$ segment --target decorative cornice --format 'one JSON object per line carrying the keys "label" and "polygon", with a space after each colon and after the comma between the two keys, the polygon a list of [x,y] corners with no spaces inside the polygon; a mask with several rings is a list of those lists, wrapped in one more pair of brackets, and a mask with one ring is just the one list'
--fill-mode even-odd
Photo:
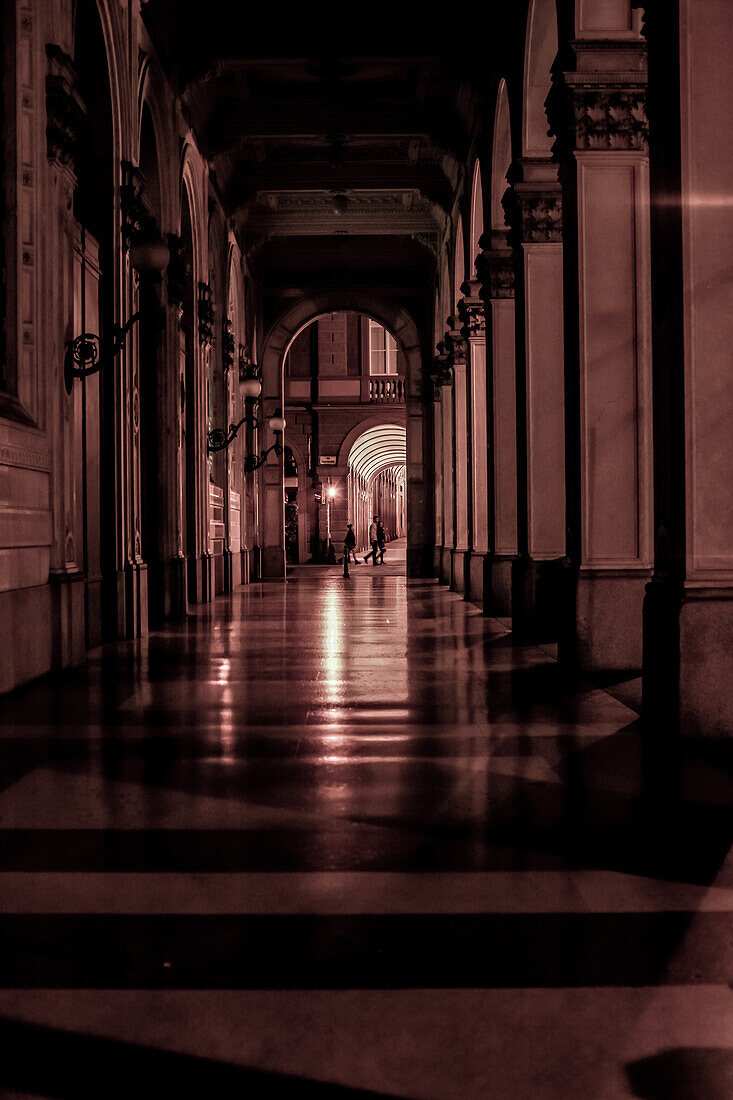
{"label": "decorative cornice", "polygon": [[203,347],[210,347],[213,341],[213,334],[215,315],[215,307],[212,288],[208,283],[198,282],[198,300],[197,304],[199,341]]}
{"label": "decorative cornice", "polygon": [[86,118],[86,110],[78,91],[78,78],[71,58],[56,45],[50,44],[45,47],[48,61],[48,73],[46,78],[47,154],[50,160],[75,171],[77,150]]}
{"label": "decorative cornice", "polygon": [[515,276],[513,258],[511,250],[497,250],[490,247],[491,241],[483,234],[478,243],[482,250],[475,259],[475,266],[480,287],[479,296],[483,302],[499,299],[512,299],[515,295]]}

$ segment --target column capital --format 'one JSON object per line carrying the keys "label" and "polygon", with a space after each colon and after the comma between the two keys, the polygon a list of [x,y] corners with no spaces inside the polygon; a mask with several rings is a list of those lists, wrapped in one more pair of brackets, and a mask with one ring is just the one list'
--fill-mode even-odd
{"label": "column capital", "polygon": [[479,296],[484,303],[497,299],[513,299],[515,295],[515,280],[513,254],[509,248],[498,249],[490,247],[492,242],[483,234],[478,243],[482,250],[476,258],[475,265],[478,278]]}
{"label": "column capital", "polygon": [[485,318],[483,301],[480,296],[481,285],[478,280],[470,280],[462,283],[461,290],[463,296],[458,303],[458,314],[462,324],[461,333],[465,340],[482,339],[485,333]]}
{"label": "column capital", "polygon": [[77,150],[86,118],[86,109],[78,90],[78,77],[72,60],[58,45],[50,44],[45,47],[49,66],[46,78],[46,108],[47,118],[46,133],[48,158],[75,175]]}
{"label": "column capital", "polygon": [[198,315],[198,329],[199,341],[202,346],[210,347],[213,341],[213,331],[215,316],[215,306],[212,287],[208,283],[200,282],[198,286],[197,311]]}
{"label": "column capital", "polygon": [[574,69],[555,74],[547,108],[550,131],[557,139],[553,152],[562,158],[579,151],[635,151],[647,153],[649,128],[646,110],[647,94],[647,47],[645,42],[576,41],[570,44],[575,64]]}
{"label": "column capital", "polygon": [[142,230],[144,220],[149,213],[144,196],[145,179],[141,169],[128,161],[122,161],[122,182],[120,188],[120,200],[122,219],[122,234],[125,245],[129,245],[133,237]]}
{"label": "column capital", "polygon": [[452,315],[447,318],[447,323],[448,327],[444,335],[444,343],[449,352],[451,359],[453,368],[465,368],[467,357],[467,342],[463,335],[461,323],[457,315]]}
{"label": "column capital", "polygon": [[170,254],[170,259],[166,271],[167,294],[169,303],[174,306],[180,308],[184,299],[186,283],[191,271],[190,265],[187,259],[184,242],[178,234],[168,233],[166,238]]}
{"label": "column capital", "polygon": [[558,243],[562,241],[562,194],[560,182],[547,180],[522,183],[514,183],[505,193],[502,199],[513,242],[517,244],[536,243]]}

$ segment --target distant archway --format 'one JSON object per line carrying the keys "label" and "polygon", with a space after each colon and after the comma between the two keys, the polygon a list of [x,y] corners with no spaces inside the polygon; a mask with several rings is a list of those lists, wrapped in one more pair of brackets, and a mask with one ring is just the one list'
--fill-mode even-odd
{"label": "distant archway", "polygon": [[[416,323],[407,311],[388,299],[363,291],[345,289],[319,293],[301,299],[284,312],[271,327],[263,340],[261,356],[263,387],[262,409],[264,423],[284,401],[284,362],[290,345],[299,332],[320,315],[342,311],[361,313],[375,319],[393,335],[405,357],[406,369],[405,413],[406,417],[408,505],[408,576],[430,576],[432,569],[432,508],[429,473],[430,439],[425,419],[423,398],[424,348]],[[284,522],[283,463],[273,455],[259,472],[263,506],[261,534],[263,575],[272,578],[284,577]],[[266,427],[264,445],[269,446],[275,439]]]}
{"label": "distant archway", "polygon": [[527,22],[524,78],[524,95],[522,127],[522,155],[526,157],[550,157],[553,140],[548,133],[548,126],[545,110],[545,101],[551,86],[551,70],[558,51],[557,16],[555,0],[530,0]]}

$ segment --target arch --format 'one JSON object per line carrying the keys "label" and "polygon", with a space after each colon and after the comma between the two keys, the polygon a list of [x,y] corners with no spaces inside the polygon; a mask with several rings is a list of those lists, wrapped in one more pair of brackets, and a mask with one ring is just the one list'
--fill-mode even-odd
{"label": "arch", "polygon": [[340,444],[337,460],[337,468],[347,468],[350,456],[353,448],[360,438],[366,433],[380,427],[387,426],[391,427],[400,426],[404,428],[404,418],[398,409],[391,410],[387,406],[367,419],[363,419],[348,432]]}
{"label": "arch", "polygon": [[555,0],[530,0],[527,21],[525,47],[523,113],[522,128],[522,155],[526,157],[550,157],[553,140],[548,133],[548,125],[545,113],[545,103],[551,84],[551,70],[558,51],[557,13]]}
{"label": "arch", "polygon": [[[265,425],[263,441],[265,448],[275,441],[266,422],[276,407],[283,406],[285,356],[290,344],[299,331],[321,314],[346,311],[364,314],[375,319],[392,333],[402,351],[406,368],[407,473],[408,481],[408,576],[430,576],[432,572],[432,516],[428,513],[431,505],[425,492],[430,442],[424,415],[423,395],[423,345],[416,323],[407,311],[389,299],[361,290],[338,288],[302,298],[281,313],[264,336],[260,359],[263,383],[262,418]],[[263,505],[263,576],[284,578],[282,462],[272,458],[259,471]]]}
{"label": "arch", "polygon": [[422,344],[415,322],[407,312],[389,300],[365,291],[342,289],[320,293],[300,300],[280,315],[268,331],[262,345],[261,361],[263,386],[263,400],[282,406],[284,361],[290,345],[297,335],[314,320],[325,314],[344,311],[365,314],[382,324],[393,336],[403,352],[407,365],[408,395],[419,396],[422,370]]}
{"label": "arch", "polygon": [[151,111],[147,103],[143,103],[140,118],[139,163],[145,179],[145,189],[144,196],[159,227],[161,223],[162,201],[162,192],[159,167],[161,162],[156,130]]}
{"label": "arch", "polygon": [[146,55],[141,69],[138,88],[138,161],[144,173],[144,137],[143,124],[145,113],[149,115],[151,131],[154,137],[160,200],[159,224],[162,231],[176,225],[180,190],[178,174],[177,152],[173,149],[170,137],[170,127],[163,107],[168,93],[161,71],[150,55]]}
{"label": "arch", "polygon": [[450,313],[457,314],[458,302],[461,297],[461,287],[466,278],[465,263],[465,252],[463,219],[459,213],[456,228],[456,235],[454,245],[453,284],[453,290]]}
{"label": "arch", "polygon": [[504,211],[502,201],[507,185],[507,176],[511,163],[511,131],[508,90],[505,79],[501,78],[498,88],[495,113],[492,148],[490,217],[492,230],[502,232],[506,230]]}
{"label": "arch", "polygon": [[472,264],[480,249],[479,241],[484,229],[484,209],[481,164],[477,158],[474,167],[471,200],[470,223],[470,242],[469,255]]}
{"label": "arch", "polygon": [[406,429],[404,425],[384,422],[366,428],[351,446],[348,458],[349,467],[364,478],[369,485],[383,469],[395,466],[402,466],[406,461]]}

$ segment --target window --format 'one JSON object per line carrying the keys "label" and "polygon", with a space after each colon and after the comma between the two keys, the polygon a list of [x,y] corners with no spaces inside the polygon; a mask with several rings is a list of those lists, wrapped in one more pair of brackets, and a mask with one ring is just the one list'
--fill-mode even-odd
{"label": "window", "polygon": [[371,375],[382,374],[397,374],[397,343],[382,325],[370,319],[369,324],[369,366]]}

